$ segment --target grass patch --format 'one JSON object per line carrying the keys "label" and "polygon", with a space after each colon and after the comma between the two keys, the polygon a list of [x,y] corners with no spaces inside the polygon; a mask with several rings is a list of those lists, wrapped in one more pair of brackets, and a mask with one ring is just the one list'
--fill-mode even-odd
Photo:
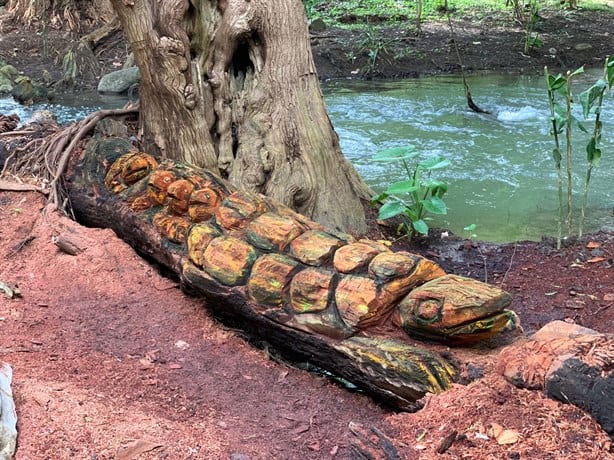
{"label": "grass patch", "polygon": [[[337,25],[351,25],[386,22],[393,24],[397,22],[416,21],[417,1],[413,0],[303,0],[309,19],[320,17],[330,24]],[[511,13],[511,9],[504,0],[448,0],[447,5],[454,17],[460,14],[470,14],[480,16],[491,14]],[[446,18],[445,0],[422,0],[422,20],[442,20]],[[614,0],[580,0],[580,9],[601,11],[614,13]],[[560,9],[567,7],[567,1],[562,6],[560,0],[543,0],[538,2],[541,9]]]}

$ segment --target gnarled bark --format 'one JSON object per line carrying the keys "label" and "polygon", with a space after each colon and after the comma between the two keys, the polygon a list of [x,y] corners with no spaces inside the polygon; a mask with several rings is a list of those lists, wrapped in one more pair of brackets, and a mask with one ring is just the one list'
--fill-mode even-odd
{"label": "gnarled bark", "polygon": [[360,199],[369,199],[370,191],[343,155],[325,107],[311,52],[306,20],[301,2],[297,0],[211,0],[135,1],[112,0],[141,70],[141,127],[146,150],[189,162],[218,173],[243,189],[264,193],[332,228],[359,233],[365,232],[364,213]]}

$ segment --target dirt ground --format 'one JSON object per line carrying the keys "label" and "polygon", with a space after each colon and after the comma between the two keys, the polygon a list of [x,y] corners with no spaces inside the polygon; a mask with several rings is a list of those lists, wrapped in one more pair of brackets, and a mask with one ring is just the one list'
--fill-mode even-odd
{"label": "dirt ground", "polygon": [[[0,294],[0,360],[11,364],[14,371],[13,387],[19,420],[18,460],[59,459],[230,459],[237,460],[282,459],[344,459],[350,457],[350,422],[380,429],[394,441],[405,459],[613,459],[611,440],[590,417],[576,407],[549,400],[539,393],[514,388],[493,372],[497,349],[476,348],[468,351],[485,376],[440,395],[430,397],[424,409],[414,414],[396,413],[321,376],[277,360],[273,350],[254,348],[240,331],[229,330],[209,316],[204,301],[183,294],[176,281],[163,275],[108,230],[87,228],[52,212],[42,213],[45,198],[34,193],[0,192],[0,281],[19,286],[21,297],[11,300]],[[601,232],[572,243],[557,252],[549,241],[492,245],[437,237],[410,248],[437,260],[448,271],[485,280],[508,290],[527,334],[554,319],[564,319],[604,332],[614,332],[614,234]],[[612,17],[576,12],[547,19],[546,46],[531,57],[521,56],[519,44],[497,29],[498,18],[459,20],[456,31],[465,41],[466,64],[474,70],[539,71],[545,62],[557,63],[547,52],[551,46],[569,67],[596,62],[611,51]],[[458,71],[444,25],[426,25],[422,37],[406,38],[418,51],[406,61],[383,58],[375,76],[414,75]],[[328,29],[314,39],[314,52],[322,78],[365,75],[365,66],[349,54],[361,40],[347,32]],[[32,75],[46,68],[57,77],[60,67],[41,55],[40,37],[1,22],[0,57]],[[51,239],[67,232],[85,250],[74,257],[59,251]],[[102,70],[111,69],[125,57],[126,47],[109,45],[100,56]],[[500,444],[492,434],[499,425],[517,435],[514,443]],[[454,430],[463,436],[442,454],[436,453],[444,439]],[[95,79],[81,81],[81,89],[95,84]]]}

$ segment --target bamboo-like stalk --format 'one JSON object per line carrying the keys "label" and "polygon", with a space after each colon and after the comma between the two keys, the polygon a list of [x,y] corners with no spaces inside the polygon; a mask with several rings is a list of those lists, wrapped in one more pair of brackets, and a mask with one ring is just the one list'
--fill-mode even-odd
{"label": "bamboo-like stalk", "polygon": [[568,235],[571,235],[572,231],[573,212],[572,205],[572,192],[573,188],[572,179],[572,117],[571,109],[572,105],[572,99],[571,84],[572,74],[569,70],[566,75],[566,162],[567,184],[567,213],[566,222]]}
{"label": "bamboo-like stalk", "polygon": [[558,134],[558,129],[555,116],[555,102],[554,98],[555,96],[554,91],[550,88],[548,68],[545,66],[544,71],[546,82],[549,102],[553,137],[554,137],[555,147],[558,157],[555,158],[555,164],[557,171],[557,179],[558,197],[559,213],[557,225],[557,250],[561,248],[562,232],[563,208],[563,181],[560,156],[560,142]]}

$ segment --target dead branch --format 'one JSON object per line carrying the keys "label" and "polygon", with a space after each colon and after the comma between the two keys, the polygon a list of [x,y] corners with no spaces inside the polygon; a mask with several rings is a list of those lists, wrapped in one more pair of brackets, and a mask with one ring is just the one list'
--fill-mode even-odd
{"label": "dead branch", "polygon": [[36,191],[44,194],[48,194],[48,190],[44,189],[43,188],[33,184],[19,183],[0,179],[0,190],[5,191],[14,191],[18,192],[29,191]]}

